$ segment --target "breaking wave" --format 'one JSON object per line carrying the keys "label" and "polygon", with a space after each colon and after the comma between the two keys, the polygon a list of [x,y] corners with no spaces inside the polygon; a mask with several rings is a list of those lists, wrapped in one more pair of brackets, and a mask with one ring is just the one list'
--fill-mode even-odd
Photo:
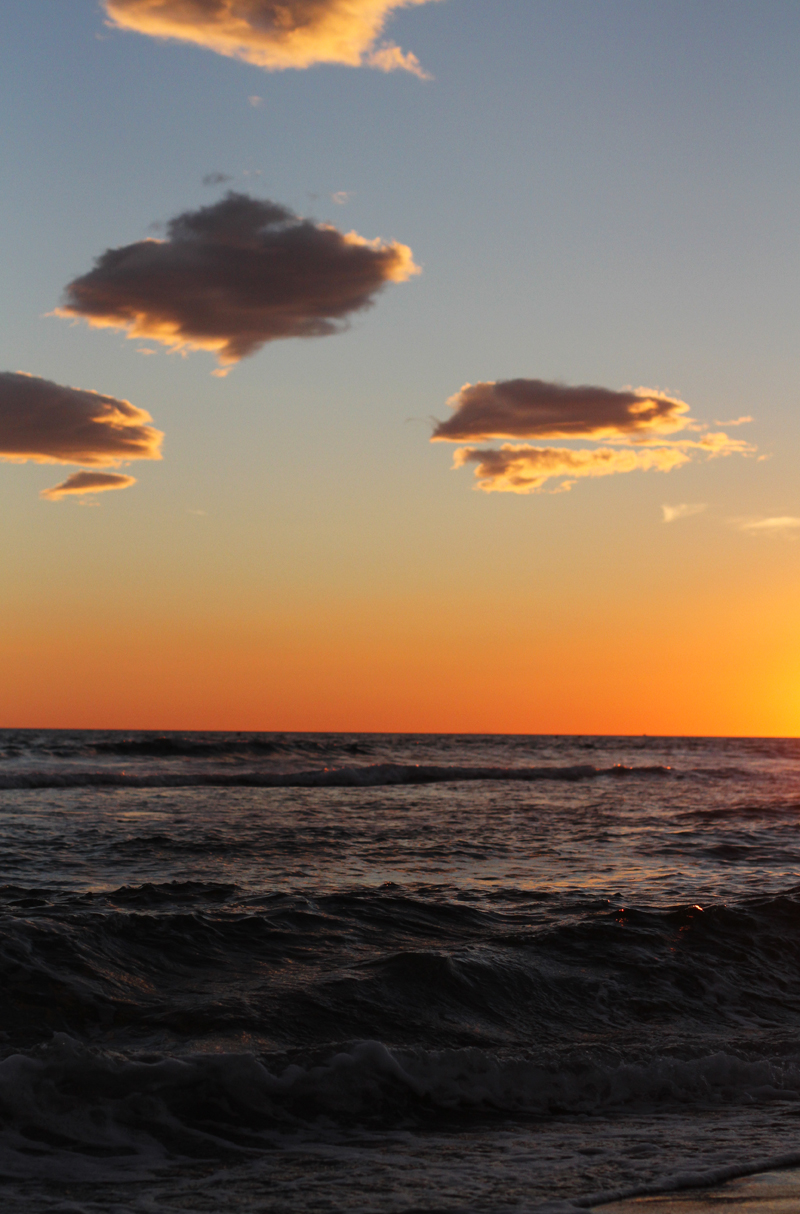
{"label": "breaking wave", "polygon": [[292,1131],[318,1123],[390,1127],[453,1118],[486,1119],[498,1114],[542,1118],[565,1115],[712,1107],[744,1103],[800,1100],[800,1057],[751,1061],[723,1053],[687,1061],[661,1057],[609,1066],[585,1062],[554,1070],[522,1059],[500,1060],[480,1050],[410,1051],[391,1049],[377,1041],[361,1041],[318,1061],[278,1066],[251,1053],[122,1056],[83,1045],[65,1034],[56,1034],[45,1047],[8,1056],[0,1064],[0,1111],[5,1126],[0,1161],[5,1175],[99,1175],[112,1166],[114,1176],[151,1168],[167,1158],[251,1154],[268,1144],[270,1133]]}

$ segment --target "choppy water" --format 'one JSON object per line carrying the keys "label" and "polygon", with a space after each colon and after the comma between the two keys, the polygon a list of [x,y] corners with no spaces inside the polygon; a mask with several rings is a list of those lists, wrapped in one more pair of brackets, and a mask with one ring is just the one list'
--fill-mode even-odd
{"label": "choppy water", "polygon": [[157,1211],[390,1211],[585,1208],[599,1195],[800,1156],[800,746],[796,740],[175,734],[0,731],[0,1194],[8,1210]]}

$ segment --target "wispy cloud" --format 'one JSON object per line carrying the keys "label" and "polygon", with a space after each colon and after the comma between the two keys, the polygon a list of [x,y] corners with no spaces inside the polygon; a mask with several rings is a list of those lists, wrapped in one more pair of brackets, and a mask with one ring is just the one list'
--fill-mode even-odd
{"label": "wispy cloud", "polygon": [[710,458],[735,454],[748,455],[754,455],[757,450],[755,446],[745,440],[733,439],[721,431],[705,434],[700,440],[672,439],[671,445],[687,450],[693,450]]}
{"label": "wispy cloud", "polygon": [[131,459],[160,459],[163,434],[149,424],[152,419],[148,413],[126,401],[92,391],[60,385],[51,381],[21,372],[1,372],[0,377],[0,459],[15,462],[64,463],[97,466],[112,466]]}
{"label": "wispy cloud", "polygon": [[110,25],[159,38],[169,38],[193,43],[227,56],[241,59],[269,70],[308,67],[317,63],[333,63],[354,66],[367,65],[385,71],[406,70],[422,78],[429,78],[416,57],[393,44],[379,41],[391,16],[399,9],[424,4],[431,0],[103,0]]}
{"label": "wispy cloud", "polygon": [[82,496],[110,490],[126,489],[136,483],[136,478],[128,475],[88,471],[81,471],[69,475],[62,483],[41,491],[40,496],[46,500],[56,501],[68,496]]}
{"label": "wispy cloud", "polygon": [[707,508],[707,503],[683,503],[674,505],[662,504],[663,522],[668,523],[704,512]]}
{"label": "wispy cloud", "polygon": [[411,52],[403,52],[399,46],[391,43],[385,43],[365,55],[363,60],[368,66],[377,68],[386,72],[398,70],[405,70],[415,75],[421,80],[432,80],[431,74],[424,69],[416,55]]}
{"label": "wispy cloud", "polygon": [[752,519],[743,519],[733,520],[735,525],[743,532],[753,534],[779,534],[790,535],[800,529],[800,518],[789,516],[777,516]]}
{"label": "wispy cloud", "polygon": [[722,421],[715,420],[714,424],[728,426],[737,426],[750,423],[753,421],[752,416],[748,415]]}
{"label": "wispy cloud", "polygon": [[407,245],[368,239],[302,218],[276,203],[231,192],[218,203],[179,215],[167,224],[167,240],[147,239],[102,253],[92,270],[68,284],[58,315],[83,319],[93,326],[127,330],[128,337],[155,340],[173,350],[201,349],[215,352],[223,368],[257,351],[267,342],[282,338],[324,336],[340,332],[351,314],[372,306],[380,289],[390,282],[401,282],[420,272]]}
{"label": "wispy cloud", "polygon": [[574,450],[566,448],[541,448],[505,444],[499,449],[458,448],[454,454],[453,467],[457,468],[469,463],[476,463],[477,488],[486,492],[508,492],[528,494],[540,491],[549,480],[561,478],[560,491],[569,490],[576,478],[599,477],[634,471],[656,469],[666,472],[687,462],[690,456],[675,448],[649,448],[642,450],[602,448]]}
{"label": "wispy cloud", "polygon": [[231,175],[218,171],[214,171],[204,175],[202,179],[202,184],[208,186],[214,186],[228,182],[233,179]]}

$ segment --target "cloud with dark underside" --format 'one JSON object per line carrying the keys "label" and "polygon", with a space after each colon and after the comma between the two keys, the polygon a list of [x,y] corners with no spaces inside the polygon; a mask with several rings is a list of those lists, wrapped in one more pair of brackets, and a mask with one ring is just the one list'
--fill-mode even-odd
{"label": "cloud with dark underside", "polygon": [[21,372],[0,372],[0,461],[79,464],[97,467],[117,466],[124,461],[136,459],[159,459],[163,433],[152,427],[149,413],[127,401],[93,391],[60,385],[52,381]]}
{"label": "cloud with dark underside", "polygon": [[429,78],[416,56],[381,38],[391,16],[398,10],[431,2],[427,0],[103,0],[109,25],[162,39],[173,39],[192,43],[227,56],[237,58],[268,70],[303,69],[319,62],[374,67],[384,71],[405,70],[425,79]]}
{"label": "cloud with dark underside", "polygon": [[685,402],[653,390],[643,389],[617,391],[595,386],[571,386],[534,379],[520,379],[466,384],[447,403],[455,411],[451,417],[439,423],[433,433],[433,440],[458,441],[479,441],[505,438],[544,439],[602,439],[627,437],[634,438],[672,433],[687,427],[689,407]]}
{"label": "cloud with dark underside", "polygon": [[66,496],[73,495],[83,496],[87,494],[126,488],[136,484],[136,478],[124,474],[89,471],[80,471],[70,475],[62,482],[50,488],[40,491],[40,496],[45,499],[53,501],[59,500]]}
{"label": "cloud with dark underside", "polygon": [[734,454],[752,454],[756,449],[744,440],[733,439],[723,432],[707,433],[705,425],[691,417],[686,402],[657,390],[643,388],[615,390],[589,385],[573,386],[533,379],[468,383],[448,401],[454,415],[436,425],[431,441],[482,442],[503,439],[558,439],[607,444],[577,449],[545,446],[541,447],[505,444],[498,448],[466,446],[455,451],[453,468],[475,463],[476,488],[486,492],[536,493],[550,481],[559,482],[555,491],[569,490],[579,478],[606,476],[638,470],[672,470],[694,459]]}
{"label": "cloud with dark underside", "polygon": [[265,343],[282,338],[326,336],[342,331],[351,315],[372,306],[379,291],[389,282],[402,282],[419,272],[409,248],[396,242],[371,240],[302,218],[276,203],[232,192],[218,203],[178,215],[167,224],[167,239],[146,239],[102,253],[91,271],[68,284],[58,315],[83,319],[93,326],[126,330],[129,337],[155,340],[174,350],[206,350],[214,352],[223,368],[259,350]]}

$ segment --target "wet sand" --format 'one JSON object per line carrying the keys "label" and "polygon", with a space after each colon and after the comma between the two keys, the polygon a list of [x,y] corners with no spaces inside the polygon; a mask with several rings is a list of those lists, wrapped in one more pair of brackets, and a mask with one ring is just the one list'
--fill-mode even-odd
{"label": "wet sand", "polygon": [[800,1167],[786,1170],[764,1172],[700,1189],[687,1190],[679,1193],[645,1196],[618,1201],[593,1207],[597,1214],[722,1214],[796,1214],[800,1214]]}

